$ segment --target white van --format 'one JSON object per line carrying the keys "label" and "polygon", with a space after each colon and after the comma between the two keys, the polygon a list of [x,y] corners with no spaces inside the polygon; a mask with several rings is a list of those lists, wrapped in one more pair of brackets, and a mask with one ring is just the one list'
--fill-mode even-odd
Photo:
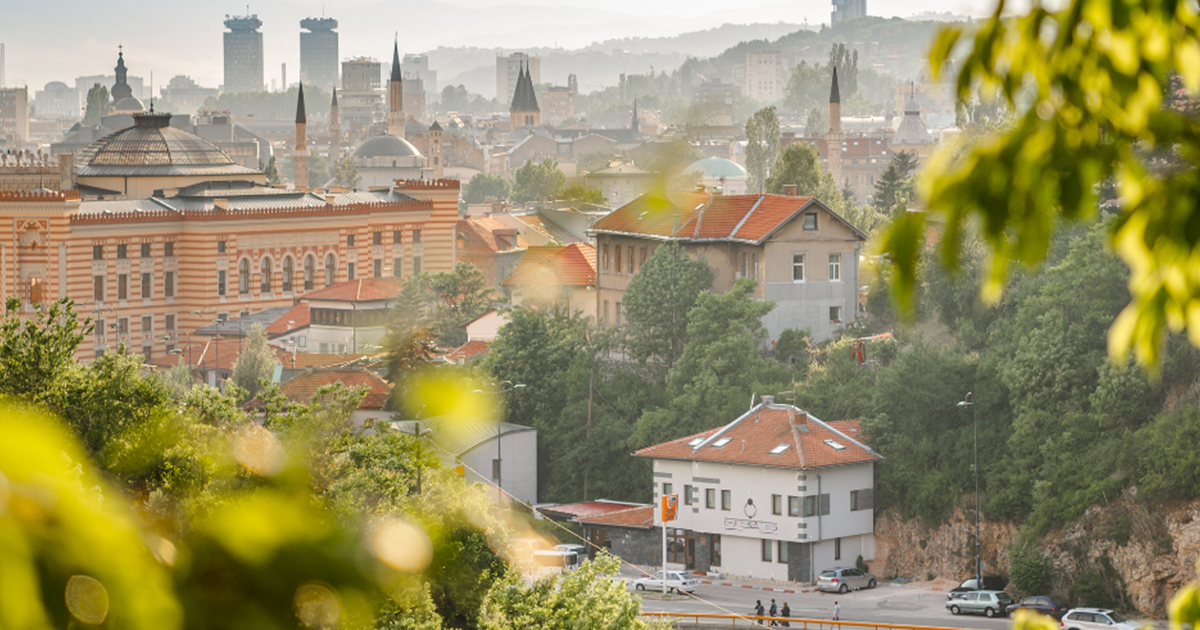
{"label": "white van", "polygon": [[565,574],[576,570],[579,566],[579,555],[572,551],[556,549],[538,550],[533,552],[533,558],[537,568],[537,579],[549,575]]}

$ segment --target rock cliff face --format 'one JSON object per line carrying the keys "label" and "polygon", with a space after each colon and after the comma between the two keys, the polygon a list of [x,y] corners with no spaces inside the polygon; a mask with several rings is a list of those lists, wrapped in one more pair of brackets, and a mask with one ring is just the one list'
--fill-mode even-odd
{"label": "rock cliff face", "polygon": [[[1197,559],[1200,555],[1200,500],[1166,505],[1147,505],[1131,490],[1108,506],[1092,506],[1078,521],[1046,535],[1038,544],[1042,555],[1050,561],[1053,594],[1083,598],[1076,582],[1084,575],[1096,576],[1112,594],[1145,615],[1164,619],[1170,598],[1184,584],[1196,578]],[[956,581],[973,575],[974,541],[974,511],[956,512],[947,523],[930,530],[920,522],[902,520],[893,509],[876,516],[876,556],[871,566],[873,572],[884,577],[907,576],[922,580],[931,576]],[[981,524],[982,554],[986,574],[1010,575],[1009,551],[1017,535],[1018,524],[985,522]],[[1076,601],[1079,606],[1094,602]]]}

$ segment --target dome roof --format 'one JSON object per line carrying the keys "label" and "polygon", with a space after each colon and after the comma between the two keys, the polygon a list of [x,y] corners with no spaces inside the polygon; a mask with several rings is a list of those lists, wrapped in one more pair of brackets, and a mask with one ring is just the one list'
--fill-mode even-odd
{"label": "dome roof", "polygon": [[421,156],[418,150],[408,141],[389,134],[383,134],[372,137],[365,142],[352,154],[357,158],[390,157],[408,157]]}
{"label": "dome roof", "polygon": [[696,172],[700,172],[704,177],[709,178],[718,179],[723,177],[728,178],[747,177],[748,174],[745,168],[730,160],[722,158],[710,157],[695,162],[688,166],[684,171],[685,173]]}
{"label": "dome roof", "polygon": [[248,174],[258,172],[238,165],[220,149],[207,140],[183,130],[169,126],[170,114],[156,113],[134,113],[135,125],[103,137],[84,148],[77,159],[77,174],[84,176],[148,176]]}
{"label": "dome roof", "polygon": [[128,96],[115,103],[113,106],[113,111],[117,113],[123,113],[144,112],[146,108],[141,100],[132,96]]}

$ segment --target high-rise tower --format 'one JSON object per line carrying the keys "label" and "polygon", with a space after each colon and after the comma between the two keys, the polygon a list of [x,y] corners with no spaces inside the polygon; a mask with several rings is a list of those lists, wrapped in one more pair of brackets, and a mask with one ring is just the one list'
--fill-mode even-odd
{"label": "high-rise tower", "polygon": [[338,26],[338,21],[332,18],[308,18],[300,21],[300,27],[309,31],[300,33],[300,82],[318,86],[327,89],[338,84],[339,60],[339,35],[335,30]]}
{"label": "high-rise tower", "polygon": [[303,82],[299,86],[295,126],[295,145],[293,154],[295,169],[295,186],[297,190],[309,189],[309,173],[308,164],[309,152],[306,135],[306,115],[303,91]]}
{"label": "high-rise tower", "polygon": [[386,119],[387,125],[387,133],[397,138],[405,138],[405,120],[403,110],[403,79],[397,41],[394,45],[394,53],[388,89],[388,111]]}
{"label": "high-rise tower", "polygon": [[229,93],[252,91],[262,91],[264,87],[263,35],[257,29],[263,25],[256,15],[236,16],[227,15],[224,24],[231,31],[223,33],[224,43],[224,92]]}

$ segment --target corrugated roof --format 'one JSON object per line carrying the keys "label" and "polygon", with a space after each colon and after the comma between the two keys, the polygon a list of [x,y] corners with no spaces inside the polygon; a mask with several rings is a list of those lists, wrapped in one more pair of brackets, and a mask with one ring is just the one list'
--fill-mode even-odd
{"label": "corrugated roof", "polygon": [[808,469],[868,462],[879,460],[881,456],[853,437],[793,406],[760,404],[728,425],[638,450],[634,455],[648,458],[711,462],[795,469]]}
{"label": "corrugated roof", "polygon": [[599,499],[600,500],[589,501],[538,508],[541,512],[574,519],[582,519],[626,510],[643,506],[640,504]]}
{"label": "corrugated roof", "polygon": [[576,518],[577,522],[596,525],[604,525],[648,529],[652,529],[654,524],[654,505],[641,505],[616,511],[580,517]]}

